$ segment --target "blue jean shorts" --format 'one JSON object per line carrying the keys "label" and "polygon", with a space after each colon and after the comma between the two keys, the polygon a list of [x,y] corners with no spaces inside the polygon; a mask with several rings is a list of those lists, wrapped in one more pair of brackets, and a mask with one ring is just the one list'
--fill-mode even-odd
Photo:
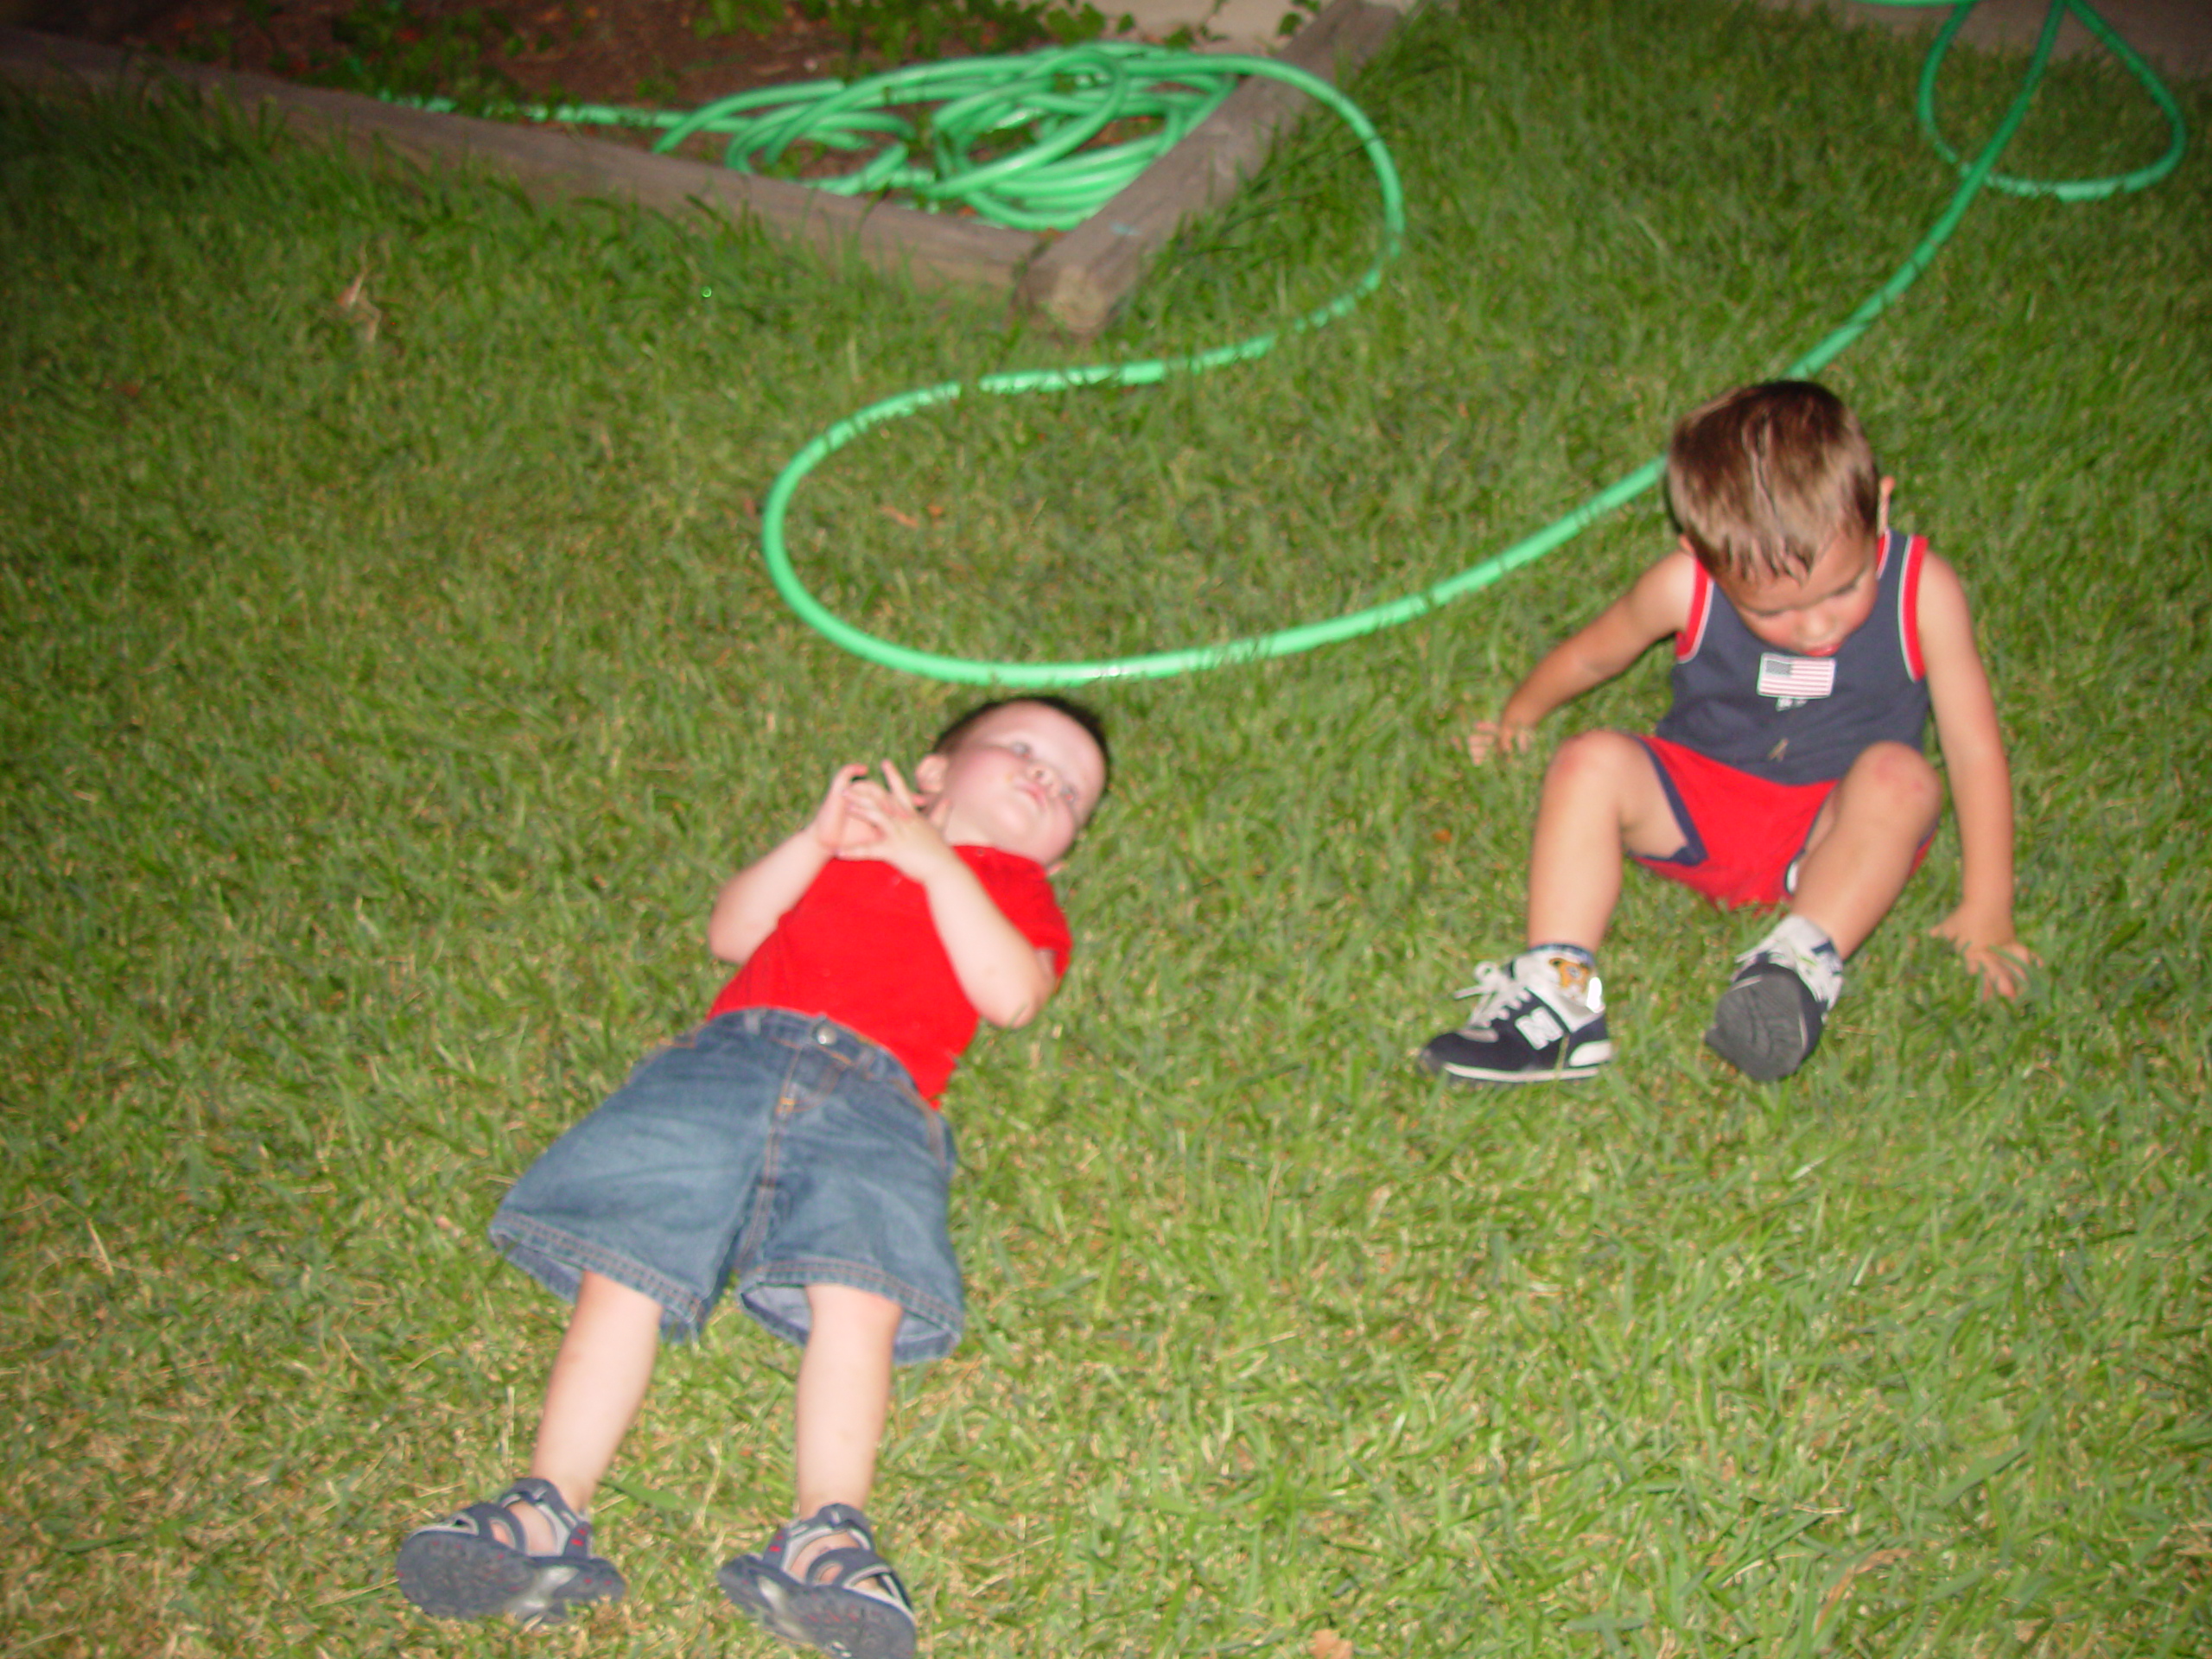
{"label": "blue jean shorts", "polygon": [[805,1287],[826,1282],[887,1296],[904,1309],[893,1355],[901,1364],[939,1357],[957,1345],[965,1320],[962,1281],[947,1229],[947,1199],[956,1158],[950,1126],[922,1101],[901,1063],[887,1050],[832,1020],[775,1008],[754,1007],[715,1018],[641,1064],[623,1087],[548,1148],[509,1192],[489,1226],[495,1247],[555,1293],[573,1301],[587,1269],[638,1290],[662,1305],[664,1337],[695,1337],[725,1288],[733,1286],[746,1312],[776,1335],[803,1344],[810,1325]]}

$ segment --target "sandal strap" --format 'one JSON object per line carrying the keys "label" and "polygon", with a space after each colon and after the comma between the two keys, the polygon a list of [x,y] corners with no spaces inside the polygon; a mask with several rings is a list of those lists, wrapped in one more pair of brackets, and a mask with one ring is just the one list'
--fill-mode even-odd
{"label": "sandal strap", "polygon": [[527,1476],[518,1478],[486,1504],[472,1506],[472,1511],[495,1507],[504,1526],[512,1530],[515,1548],[528,1554],[518,1521],[507,1511],[515,1504],[527,1504],[538,1510],[556,1538],[553,1555],[588,1557],[592,1523],[579,1515],[567,1503],[556,1486],[544,1478]]}
{"label": "sandal strap", "polygon": [[[788,1522],[777,1532],[762,1552],[762,1558],[775,1570],[807,1587],[854,1590],[860,1585],[872,1581],[887,1594],[884,1597],[911,1618],[914,1614],[911,1598],[899,1577],[877,1550],[871,1525],[863,1512],[850,1505],[834,1503],[824,1506],[810,1516]],[[821,1538],[848,1534],[860,1543],[823,1549],[811,1558],[803,1575],[791,1573],[788,1566]]]}
{"label": "sandal strap", "polygon": [[814,1588],[836,1588],[861,1593],[875,1593],[860,1587],[873,1581],[877,1590],[911,1618],[914,1614],[911,1599],[896,1571],[872,1548],[842,1547],[822,1551],[809,1563],[803,1582]]}
{"label": "sandal strap", "polygon": [[780,1567],[783,1562],[802,1553],[820,1537],[843,1533],[855,1536],[871,1554],[876,1553],[872,1528],[863,1512],[848,1504],[835,1503],[824,1505],[812,1516],[792,1521],[779,1528],[761,1554]]}
{"label": "sandal strap", "polygon": [[510,1512],[503,1497],[471,1504],[423,1530],[470,1535],[520,1554],[527,1554],[527,1540],[521,1522]]}

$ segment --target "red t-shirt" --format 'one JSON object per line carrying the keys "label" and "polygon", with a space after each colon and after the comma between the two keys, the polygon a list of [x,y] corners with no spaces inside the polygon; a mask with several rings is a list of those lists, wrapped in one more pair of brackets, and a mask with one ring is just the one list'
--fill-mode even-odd
{"label": "red t-shirt", "polygon": [[[887,1048],[906,1065],[919,1093],[934,1107],[976,1031],[979,1016],[963,992],[930,915],[925,889],[885,862],[833,858],[717,996],[709,1019],[740,1007],[767,1006],[831,1018]],[[1030,859],[985,846],[955,847],[1001,912],[1032,944],[1051,954],[1057,972],[1065,975],[1071,944],[1071,933],[1043,868]]]}

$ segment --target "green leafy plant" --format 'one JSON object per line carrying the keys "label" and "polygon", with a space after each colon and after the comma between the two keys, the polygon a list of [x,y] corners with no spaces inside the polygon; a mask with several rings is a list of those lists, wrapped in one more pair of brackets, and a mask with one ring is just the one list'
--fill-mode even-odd
{"label": "green leafy plant", "polygon": [[235,40],[227,29],[217,27],[193,33],[181,42],[179,49],[182,56],[193,60],[212,63],[235,63],[237,54]]}
{"label": "green leafy plant", "polygon": [[782,22],[785,14],[782,0],[702,0],[702,9],[691,22],[694,33],[700,40],[739,33],[767,34]]}
{"label": "green leafy plant", "polygon": [[854,59],[890,62],[938,57],[955,43],[976,50],[1017,50],[1052,41],[1065,45],[1099,37],[1109,25],[1106,16],[1084,0],[798,0],[804,16],[834,25]]}
{"label": "green leafy plant", "polygon": [[523,102],[523,90],[498,66],[497,57],[518,47],[522,35],[500,11],[475,6],[454,13],[434,13],[420,0],[363,0],[331,25],[340,52],[310,66],[309,78],[319,83],[385,97],[448,99],[465,112],[482,112]]}

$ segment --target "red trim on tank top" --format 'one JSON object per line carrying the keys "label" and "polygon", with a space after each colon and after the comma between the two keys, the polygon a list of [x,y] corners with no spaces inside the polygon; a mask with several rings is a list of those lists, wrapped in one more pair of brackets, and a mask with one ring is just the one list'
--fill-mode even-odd
{"label": "red trim on tank top", "polygon": [[1899,583],[1898,624],[1903,656],[1910,677],[1916,682],[1924,678],[1924,666],[1918,632],[1917,605],[1919,582],[1927,549],[1926,537],[1916,535],[1910,539],[1905,554],[1906,562]]}
{"label": "red trim on tank top", "polygon": [[1701,645],[1712,607],[1713,579],[1701,563],[1694,563],[1694,583],[1688,616],[1676,636],[1675,655],[1677,662],[1686,662],[1694,658]]}

